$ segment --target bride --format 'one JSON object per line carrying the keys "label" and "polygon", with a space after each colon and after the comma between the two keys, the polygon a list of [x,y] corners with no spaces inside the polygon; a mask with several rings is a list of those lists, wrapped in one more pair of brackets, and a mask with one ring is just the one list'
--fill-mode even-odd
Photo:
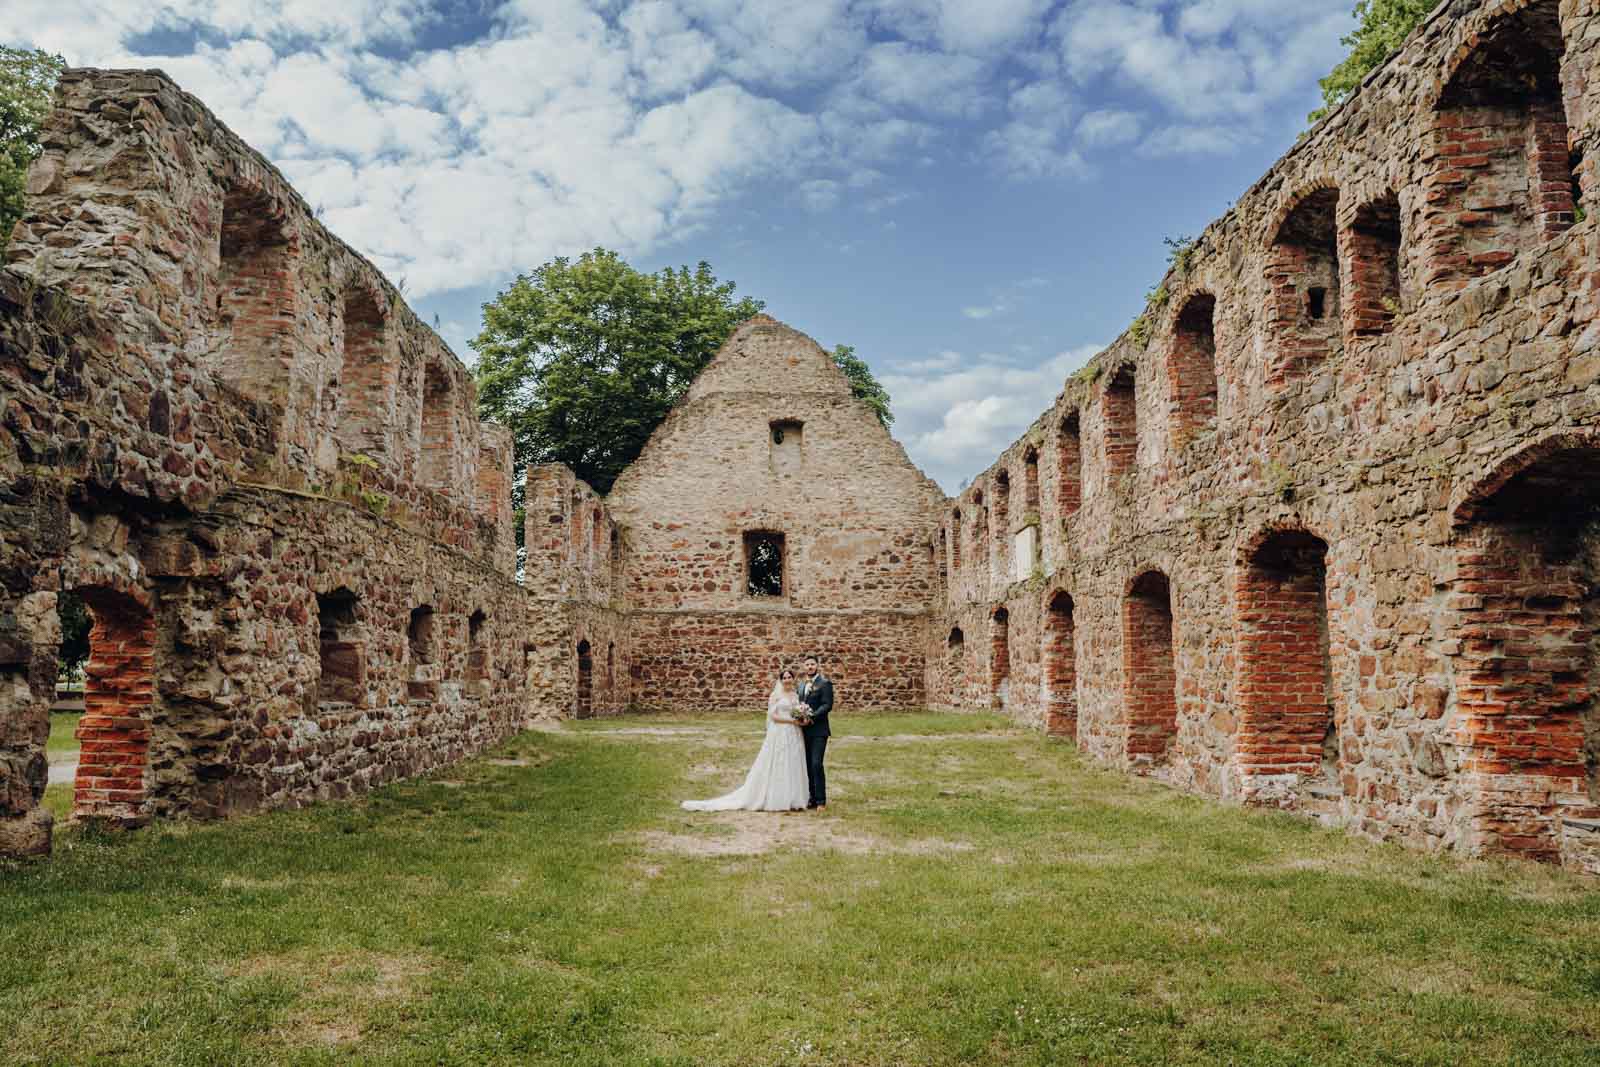
{"label": "bride", "polygon": [[745,810],[754,811],[784,811],[806,809],[809,797],[804,745],[796,715],[802,707],[796,694],[794,671],[784,669],[769,696],[767,728],[764,743],[742,786],[733,792],[711,800],[682,802],[682,808],[694,811]]}

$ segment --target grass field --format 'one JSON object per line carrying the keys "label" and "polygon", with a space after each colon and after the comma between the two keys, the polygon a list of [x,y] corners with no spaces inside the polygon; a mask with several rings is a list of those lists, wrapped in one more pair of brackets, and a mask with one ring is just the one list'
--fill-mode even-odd
{"label": "grass field", "polygon": [[206,825],[166,825],[124,837],[63,832],[53,862],[0,868],[0,1056],[4,1064],[441,1063],[956,1065],[969,1063],[1594,1064],[1600,1033],[1600,889],[1556,870],[1424,856],[1351,838],[1283,815],[1236,810],[1088,765],[1068,747],[979,716],[846,716],[828,756],[833,802],[827,815],[688,815],[676,800],[714,795],[736,784],[760,739],[759,720],[656,718],[589,722],[521,736],[488,757],[348,803]]}
{"label": "grass field", "polygon": [[50,717],[50,732],[47,742],[47,756],[53,762],[70,755],[75,755],[79,748],[79,743],[74,734],[81,714],[74,712],[53,712]]}

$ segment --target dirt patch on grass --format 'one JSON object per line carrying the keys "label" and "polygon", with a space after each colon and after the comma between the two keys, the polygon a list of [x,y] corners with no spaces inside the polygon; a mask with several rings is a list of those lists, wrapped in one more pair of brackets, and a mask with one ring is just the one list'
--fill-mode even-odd
{"label": "dirt patch on grass", "polygon": [[936,838],[920,838],[892,841],[851,829],[840,819],[812,814],[789,814],[762,812],[716,812],[702,815],[712,833],[650,831],[638,836],[650,851],[692,856],[756,856],[782,850],[814,852],[838,852],[855,855],[933,855],[969,851],[973,846],[967,843]]}

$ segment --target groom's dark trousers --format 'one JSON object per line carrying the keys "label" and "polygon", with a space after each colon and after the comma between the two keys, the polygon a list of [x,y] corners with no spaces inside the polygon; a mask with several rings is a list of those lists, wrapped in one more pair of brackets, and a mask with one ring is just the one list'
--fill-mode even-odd
{"label": "groom's dark trousers", "polygon": [[811,722],[802,728],[806,757],[809,791],[809,805],[815,807],[827,804],[824,764],[825,751],[831,734],[828,717],[833,705],[833,688],[830,680],[819,675],[807,681],[803,701],[811,711]]}

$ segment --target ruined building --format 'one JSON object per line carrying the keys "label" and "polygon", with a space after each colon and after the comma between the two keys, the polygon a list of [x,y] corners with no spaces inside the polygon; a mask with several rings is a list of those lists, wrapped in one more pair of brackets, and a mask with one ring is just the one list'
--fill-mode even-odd
{"label": "ruined building", "polygon": [[1600,643],[1600,331],[1595,220],[1600,10],[1593,0],[1454,0],[1439,7],[1408,43],[1179,256],[1138,325],[1074,376],[1051,408],[947,509],[935,538],[948,576],[947,619],[926,644],[930,692],[956,692],[963,707],[997,703],[1103,759],[1211,795],[1299,810],[1422,847],[1509,853],[1600,870]]}
{"label": "ruined building", "polygon": [[1421,847],[1520,855],[1600,872],[1600,317],[1596,206],[1597,0],[1451,0],[1179,257],[1136,326],[1071,379],[1050,409],[956,500],[947,499],[909,463],[813,341],[765,317],[742,326],[604,500],[560,466],[528,472],[524,571],[515,574],[508,435],[477,422],[470,376],[373,268],[324,230],[277,172],[159,73],[73,71],[64,80],[0,285],[0,853],[47,849],[44,743],[59,640],[55,594],[77,590],[95,615],[76,812],[132,825],[162,815],[212,816],[341,795],[471,754],[533,720],[650,708],[732,708],[759,703],[776,668],[816,648],[828,654],[844,707],[999,707],[1101,759],[1207,795],[1303,812]]}

